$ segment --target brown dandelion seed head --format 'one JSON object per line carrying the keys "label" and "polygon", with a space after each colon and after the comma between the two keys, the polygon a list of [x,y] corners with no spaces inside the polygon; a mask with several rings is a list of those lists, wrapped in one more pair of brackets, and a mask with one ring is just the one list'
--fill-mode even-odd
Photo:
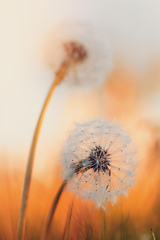
{"label": "brown dandelion seed head", "polygon": [[97,147],[97,145],[93,148],[92,148],[90,153],[89,156],[82,160],[77,163],[77,164],[74,163],[73,162],[71,167],[74,168],[75,168],[75,172],[76,174],[83,173],[87,171],[92,169],[94,173],[95,172],[100,172],[104,173],[104,172],[108,171],[108,175],[110,176],[111,174],[110,165],[110,161],[109,157],[110,155],[107,150],[103,149],[99,144]]}
{"label": "brown dandelion seed head", "polygon": [[87,58],[88,54],[86,50],[83,45],[77,42],[73,41],[68,41],[70,42],[67,42],[63,44],[65,51],[66,51],[68,60],[70,60],[77,63],[77,62],[81,62],[83,61]]}

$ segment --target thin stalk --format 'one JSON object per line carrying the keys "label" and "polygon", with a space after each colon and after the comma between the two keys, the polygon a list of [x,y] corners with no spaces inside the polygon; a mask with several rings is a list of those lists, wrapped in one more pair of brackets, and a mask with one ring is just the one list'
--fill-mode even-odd
{"label": "thin stalk", "polygon": [[155,234],[154,233],[151,227],[150,231],[151,229],[151,235],[152,233],[153,240],[156,240]]}
{"label": "thin stalk", "polygon": [[35,154],[35,152],[39,136],[40,131],[45,114],[50,101],[53,94],[57,86],[60,84],[64,77],[66,75],[69,68],[69,63],[67,62],[63,62],[61,66],[59,71],[57,72],[56,77],[52,84],[45,101],[40,114],[35,130],[32,142],[29,156],[27,164],[26,172],[25,177],[23,191],[21,203],[21,207],[20,212],[18,225],[17,240],[23,240],[25,236],[25,232],[26,220],[28,203],[29,195],[31,180],[32,173],[34,160]]}
{"label": "thin stalk", "polygon": [[57,194],[56,194],[55,198],[54,198],[51,206],[46,220],[45,223],[42,233],[41,238],[41,240],[48,240],[49,234],[50,234],[52,221],[55,211],[57,207],[57,205],[60,199],[62,193],[68,182],[66,179],[62,182],[62,183],[59,189],[58,190]]}
{"label": "thin stalk", "polygon": [[[77,174],[80,170],[79,164],[70,175],[67,180],[66,178],[62,183],[58,190],[58,192],[57,192],[55,197],[54,198],[51,206],[46,220],[45,223],[44,227],[42,231],[41,240],[48,240],[48,239],[51,229],[52,220],[56,209],[62,193],[63,193],[63,191],[67,184],[74,175],[75,174]],[[71,216],[70,217],[71,219]],[[68,239],[68,236],[67,237]]]}
{"label": "thin stalk", "polygon": [[69,239],[70,227],[72,214],[73,206],[73,200],[71,204],[71,205],[68,211],[67,218],[64,230],[63,237],[62,239],[64,240],[68,240]]}
{"label": "thin stalk", "polygon": [[106,226],[106,215],[104,209],[101,209],[102,213],[103,221],[102,225],[103,224],[102,236],[102,240],[107,240]]}

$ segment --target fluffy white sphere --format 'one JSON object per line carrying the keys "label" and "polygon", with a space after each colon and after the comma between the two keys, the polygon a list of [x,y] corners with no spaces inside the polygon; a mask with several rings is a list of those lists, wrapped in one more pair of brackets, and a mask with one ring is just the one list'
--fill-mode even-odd
{"label": "fluffy white sphere", "polygon": [[45,58],[48,65],[52,70],[55,74],[59,70],[63,62],[68,59],[68,51],[66,51],[66,45],[73,43],[77,45],[82,47],[86,53],[85,58],[77,63],[72,65],[64,79],[64,83],[70,86],[79,87],[89,88],[97,86],[105,81],[112,68],[113,63],[112,56],[112,49],[109,40],[106,36],[100,36],[100,32],[96,33],[95,29],[89,25],[80,23],[66,23],[59,26],[53,31],[49,34],[45,52]]}
{"label": "fluffy white sphere", "polygon": [[83,197],[94,199],[97,203],[98,206],[102,206],[106,202],[115,202],[117,194],[126,194],[128,187],[132,185],[134,178],[134,172],[137,164],[136,161],[136,150],[134,145],[127,133],[121,129],[120,125],[111,121],[107,121],[103,119],[96,119],[91,121],[76,125],[76,127],[70,134],[64,146],[61,160],[63,167],[63,176],[70,181],[68,181],[68,189],[73,190],[78,194]]}

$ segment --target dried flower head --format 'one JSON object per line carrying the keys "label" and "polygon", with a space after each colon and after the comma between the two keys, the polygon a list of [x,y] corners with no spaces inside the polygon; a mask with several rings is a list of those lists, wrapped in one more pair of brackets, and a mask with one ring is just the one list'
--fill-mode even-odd
{"label": "dried flower head", "polygon": [[87,24],[71,23],[66,23],[61,25],[50,34],[47,43],[47,47],[45,53],[47,65],[52,69],[54,73],[58,73],[64,65],[68,65],[69,69],[63,80],[67,85],[74,86],[91,87],[99,84],[104,82],[110,71],[112,67],[112,53],[109,41],[105,36],[101,37],[97,34],[94,34],[94,31]]}
{"label": "dried flower head", "polygon": [[67,41],[69,42],[64,43],[64,48],[66,52],[67,56],[66,55],[67,59],[66,61],[71,61],[76,64],[76,63],[84,61],[87,57],[87,51],[82,44],[81,44],[77,42],[71,41]]}
{"label": "dried flower head", "polygon": [[115,202],[117,194],[126,194],[128,187],[132,185],[134,178],[134,171],[136,167],[136,151],[133,143],[125,131],[121,129],[120,125],[103,119],[96,119],[91,121],[80,124],[77,124],[76,128],[70,134],[66,142],[62,156],[63,172],[63,176],[67,179],[69,179],[68,184],[68,189],[74,189],[76,193],[83,197],[93,199],[97,202],[98,206],[103,206],[104,202]]}

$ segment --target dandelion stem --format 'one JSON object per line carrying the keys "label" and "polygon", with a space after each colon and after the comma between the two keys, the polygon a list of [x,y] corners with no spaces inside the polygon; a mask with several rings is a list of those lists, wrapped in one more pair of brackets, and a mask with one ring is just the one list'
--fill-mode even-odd
{"label": "dandelion stem", "polygon": [[66,75],[69,68],[69,62],[65,61],[66,62],[63,62],[59,70],[56,75],[56,77],[51,86],[43,106],[37,123],[34,134],[31,147],[29,156],[27,164],[26,172],[25,177],[23,191],[21,203],[21,207],[20,212],[18,225],[17,240],[23,240],[25,235],[26,218],[27,214],[27,210],[29,194],[31,181],[32,172],[35,154],[35,152],[37,144],[40,131],[45,114],[50,101],[53,94],[56,88],[61,82],[65,75]]}
{"label": "dandelion stem", "polygon": [[55,211],[60,198],[63,191],[68,182],[68,181],[66,178],[62,183],[59,189],[58,190],[57,194],[56,194],[55,198],[54,198],[49,211],[47,218],[45,222],[45,224],[42,232],[41,239],[42,240],[47,240],[49,236],[51,229],[52,220],[54,215],[54,213]]}
{"label": "dandelion stem", "polygon": [[68,214],[65,226],[63,236],[62,240],[63,239],[64,240],[68,240],[69,239],[70,227],[72,214],[73,206],[73,199],[70,207],[68,211]]}

